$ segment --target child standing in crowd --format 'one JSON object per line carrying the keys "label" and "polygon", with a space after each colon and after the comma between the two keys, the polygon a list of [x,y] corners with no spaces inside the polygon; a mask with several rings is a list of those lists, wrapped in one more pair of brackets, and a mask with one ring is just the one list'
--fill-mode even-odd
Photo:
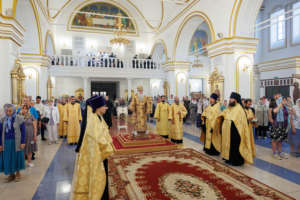
{"label": "child standing in crowd", "polygon": [[1,119],[0,124],[0,172],[4,172],[5,175],[8,175],[7,182],[15,180],[17,183],[21,178],[20,174],[20,170],[25,170],[25,158],[24,154],[25,142],[25,127],[24,120],[22,116],[16,114],[16,109],[14,105],[10,104],[6,104],[4,107],[5,112],[5,116]]}

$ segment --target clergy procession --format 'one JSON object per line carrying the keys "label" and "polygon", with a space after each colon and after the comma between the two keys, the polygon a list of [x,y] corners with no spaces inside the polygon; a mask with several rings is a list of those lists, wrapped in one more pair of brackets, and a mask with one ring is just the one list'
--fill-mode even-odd
{"label": "clergy procession", "polygon": [[[182,102],[176,95],[173,100],[164,95],[153,98],[145,95],[142,86],[138,86],[136,94],[126,102],[127,107],[130,112],[130,120],[126,121],[132,128],[132,132],[120,132],[118,137],[123,134],[127,134],[135,144],[148,144],[147,142],[153,134],[180,149],[184,148],[185,127],[190,123],[194,123],[198,130],[199,141],[203,146],[203,152],[215,159],[221,158],[227,166],[241,166],[245,164],[253,164],[256,154],[255,137],[270,137],[272,141],[273,159],[287,159],[288,155],[282,152],[282,142],[289,138],[295,137],[296,127],[298,123],[298,113],[300,105],[298,100],[295,106],[278,92],[270,101],[262,97],[257,105],[253,105],[252,99],[243,99],[239,93],[232,92],[226,105],[226,100],[221,101],[220,96],[216,93],[212,93],[209,98],[201,97],[190,102],[188,97],[184,97]],[[108,196],[113,193],[110,188],[112,179],[109,172],[110,163],[113,156],[120,153],[115,141],[116,136],[114,132],[117,118],[114,113],[115,108],[108,97],[95,95],[85,101],[82,97],[66,96],[59,99],[42,100],[38,95],[35,102],[31,97],[24,98],[22,106],[17,107],[12,104],[4,105],[0,126],[0,169],[7,177],[6,182],[14,181],[18,182],[22,181],[21,170],[34,167],[35,156],[38,152],[37,146],[39,135],[43,143],[47,140],[49,145],[59,143],[58,138],[65,140],[67,145],[72,146],[76,145],[77,152],[71,198],[75,200],[113,199]],[[147,152],[156,151],[146,146]],[[192,113],[199,113],[195,118]],[[149,128],[155,124],[155,129]],[[152,114],[154,121],[150,120]],[[196,103],[195,107],[190,105]],[[290,142],[295,142],[294,138]],[[292,143],[291,147],[295,148]]]}

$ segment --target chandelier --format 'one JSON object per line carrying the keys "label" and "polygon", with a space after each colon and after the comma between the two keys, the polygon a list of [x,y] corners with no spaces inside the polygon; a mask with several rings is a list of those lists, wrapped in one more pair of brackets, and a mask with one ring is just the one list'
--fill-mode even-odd
{"label": "chandelier", "polygon": [[117,31],[114,32],[115,36],[114,38],[110,40],[110,44],[114,46],[125,46],[129,44],[131,42],[126,38],[122,36],[126,34],[124,33],[126,32],[122,31],[123,24],[121,22],[120,18],[118,18],[118,23],[115,25],[118,27]]}

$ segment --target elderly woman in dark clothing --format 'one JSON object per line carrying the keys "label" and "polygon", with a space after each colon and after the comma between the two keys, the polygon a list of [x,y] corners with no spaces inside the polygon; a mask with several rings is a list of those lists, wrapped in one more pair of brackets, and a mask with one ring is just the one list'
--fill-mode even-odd
{"label": "elderly woman in dark clothing", "polygon": [[25,170],[25,158],[24,154],[25,142],[25,126],[23,117],[16,114],[16,109],[14,105],[10,104],[6,104],[4,107],[5,111],[5,116],[1,119],[0,124],[0,172],[4,172],[5,175],[8,175],[7,182],[13,181],[14,180],[18,182],[21,178],[20,174],[20,170]]}

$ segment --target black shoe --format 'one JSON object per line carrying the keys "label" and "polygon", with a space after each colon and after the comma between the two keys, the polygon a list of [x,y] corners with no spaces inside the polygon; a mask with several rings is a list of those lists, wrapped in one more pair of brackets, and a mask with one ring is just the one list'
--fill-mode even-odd
{"label": "black shoe", "polygon": [[42,141],[46,141],[48,139],[42,138]]}
{"label": "black shoe", "polygon": [[60,136],[61,140],[63,137],[64,136]]}
{"label": "black shoe", "polygon": [[35,153],[33,151],[32,156],[32,158],[30,159],[35,160]]}

